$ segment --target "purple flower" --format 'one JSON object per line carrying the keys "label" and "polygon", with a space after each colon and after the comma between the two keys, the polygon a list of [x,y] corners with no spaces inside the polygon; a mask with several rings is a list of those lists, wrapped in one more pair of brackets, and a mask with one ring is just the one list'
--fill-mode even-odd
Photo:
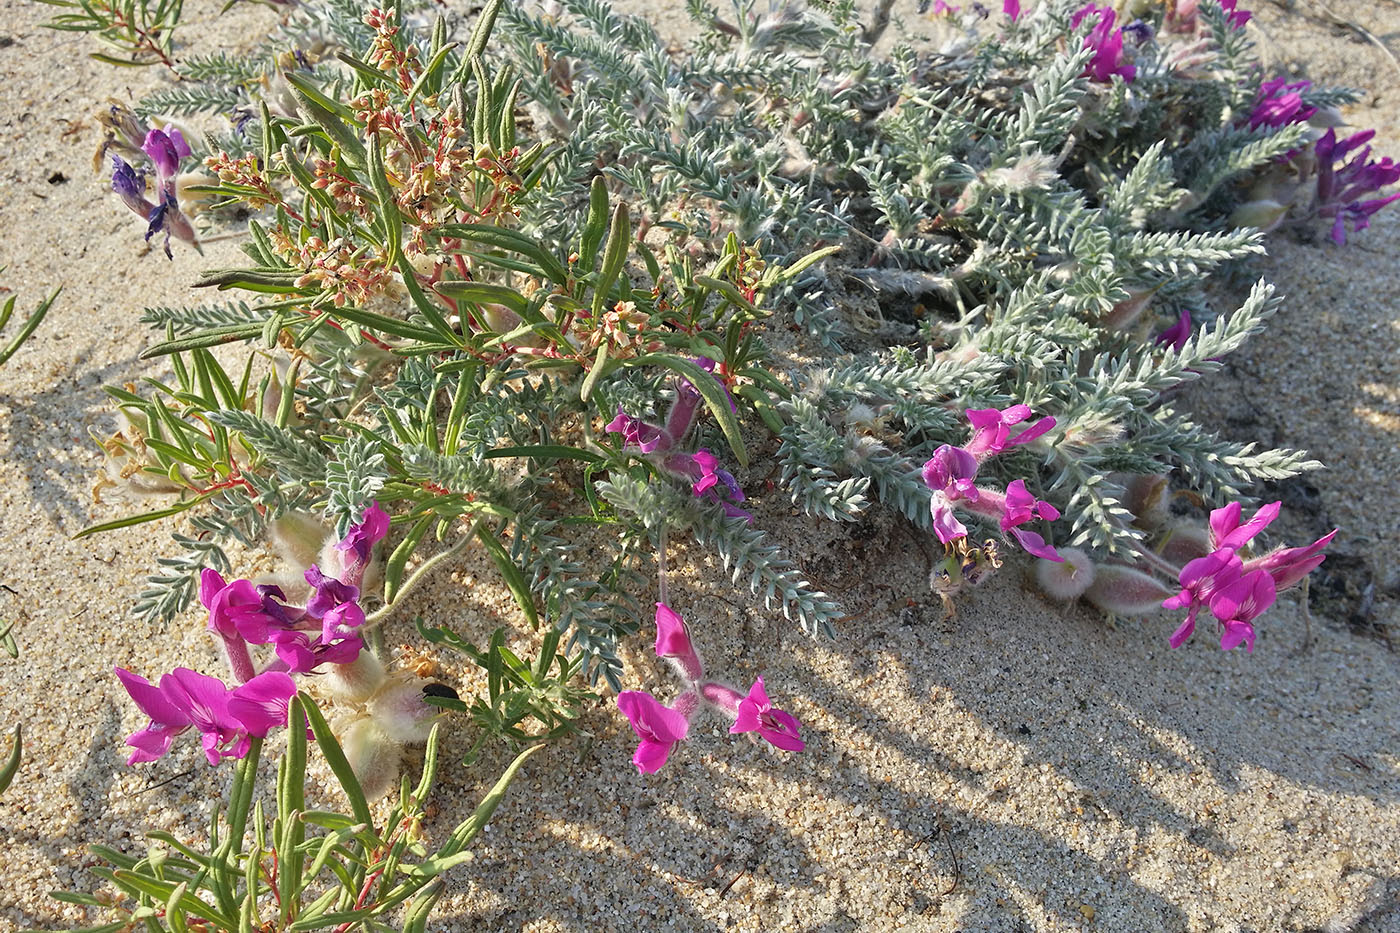
{"label": "purple flower", "polygon": [[1182,308],[1176,323],[1165,330],[1155,338],[1155,343],[1159,345],[1170,345],[1174,351],[1180,352],[1185,346],[1191,337],[1193,326],[1190,312],[1187,308]]}
{"label": "purple flower", "polygon": [[1274,581],[1277,590],[1283,590],[1298,583],[1326,559],[1321,552],[1333,539],[1339,530],[1335,529],[1306,547],[1283,548],[1247,562],[1244,568],[1245,572],[1260,570],[1268,573]]}
{"label": "purple flower", "polygon": [[1008,485],[1000,526],[1003,532],[1010,532],[1027,552],[1037,557],[1056,562],[1062,562],[1063,558],[1037,534],[1017,527],[1037,518],[1052,521],[1060,517],[1059,511],[1049,503],[1035,498],[1026,488],[1024,480],[1018,479]]}
{"label": "purple flower", "polygon": [[800,723],[791,715],[781,710],[774,709],[765,691],[761,675],[756,680],[746,697],[739,703],[736,720],[730,730],[731,734],[757,731],[761,737],[778,748],[790,751],[802,751],[806,744],[799,736]]}
{"label": "purple flower", "polygon": [[693,454],[677,453],[666,457],[663,465],[671,474],[691,482],[693,495],[720,504],[727,516],[743,518],[751,523],[753,519],[751,513],[738,507],[738,503],[745,501],[746,497],[733,475],[718,466],[718,458],[706,449],[700,449]]}
{"label": "purple flower", "polygon": [[214,766],[227,757],[241,758],[247,753],[252,737],[264,737],[272,727],[286,724],[288,703],[296,688],[290,676],[281,672],[266,672],[231,691],[219,680],[183,667],[163,676],[158,687],[124,669],[117,668],[115,672],[132,699],[151,720],[146,727],[131,735],[125,743],[136,749],[127,764],[159,759],[168,751],[175,736],[193,726],[201,732],[207,760]]}
{"label": "purple flower", "polygon": [[377,502],[373,502],[366,510],[360,522],[352,524],[345,538],[335,545],[335,549],[341,551],[353,551],[355,555],[355,564],[362,566],[367,563],[374,546],[387,535],[390,523],[390,518]]}
{"label": "purple flower", "polygon": [[934,530],[941,543],[947,545],[956,539],[966,537],[967,529],[955,516],[952,502],[963,499],[974,501],[980,496],[975,481],[978,465],[974,456],[965,449],[946,444],[939,447],[922,468],[922,478],[931,491],[930,506]]}
{"label": "purple flower", "polygon": [[1251,11],[1237,9],[1237,0],[1220,0],[1221,6],[1227,16],[1228,23],[1236,30],[1243,30],[1252,17]]}
{"label": "purple flower", "polygon": [[228,583],[213,569],[205,569],[200,576],[199,599],[209,612],[208,628],[226,639],[236,638],[254,644],[266,644],[269,640],[271,631],[292,625],[305,614],[302,610],[283,605],[277,601],[284,597],[279,587],[255,586],[248,580],[241,579]]}
{"label": "purple flower", "polygon": [[1281,501],[1261,506],[1247,523],[1241,524],[1242,507],[1240,503],[1234,502],[1222,508],[1212,511],[1209,521],[1211,545],[1217,549],[1238,549],[1250,541],[1278,517],[1281,507]]}
{"label": "purple flower", "polygon": [[1114,28],[1116,17],[1112,7],[1098,7],[1091,0],[1076,12],[1071,20],[1071,29],[1078,29],[1086,19],[1091,20],[1091,27],[1083,42],[1083,48],[1092,49],[1094,53],[1085,66],[1084,76],[1102,82],[1111,82],[1113,75],[1119,75],[1128,83],[1136,77],[1136,67],[1122,62],[1123,40],[1122,30]]}
{"label": "purple flower", "polygon": [[978,462],[974,455],[964,448],[945,444],[940,446],[922,468],[922,479],[931,490],[942,493],[950,499],[976,499],[978,494],[975,480],[978,469]]}
{"label": "purple flower", "polygon": [[640,419],[629,415],[619,406],[617,416],[605,426],[605,431],[622,434],[625,446],[642,454],[649,454],[666,444],[664,449],[670,447],[671,440],[662,429]]}
{"label": "purple flower", "polygon": [[357,586],[344,583],[323,573],[317,565],[313,565],[304,572],[305,580],[313,587],[314,592],[306,607],[306,613],[313,618],[320,620],[329,612],[344,603],[354,602],[359,597],[359,590]]}
{"label": "purple flower", "polygon": [[146,188],[143,176],[136,172],[134,168],[119,156],[113,156],[112,189],[129,209],[147,219],[157,207],[146,198]]}
{"label": "purple flower", "polygon": [[1019,0],[1003,0],[1003,12],[1008,18],[1014,22],[1018,19],[1021,13],[1021,6]]}
{"label": "purple flower", "polygon": [[1176,648],[1186,641],[1194,631],[1196,619],[1200,609],[1207,607],[1210,599],[1216,592],[1234,582],[1241,576],[1242,560],[1231,548],[1221,548],[1204,557],[1190,561],[1180,571],[1178,579],[1182,589],[1178,594],[1163,601],[1162,607],[1173,610],[1188,609],[1188,615],[1182,624],[1173,634],[1169,640],[1171,647]]}
{"label": "purple flower", "polygon": [[658,656],[673,661],[682,677],[691,682],[698,681],[703,675],[703,666],[683,619],[679,614],[662,603],[657,602],[655,620],[657,628],[655,651]]}
{"label": "purple flower", "polygon": [[632,760],[641,773],[655,773],[664,765],[673,747],[687,735],[689,723],[685,715],[662,704],[648,693],[641,691],[623,691],[618,696],[617,705],[629,721],[640,742]]}
{"label": "purple flower", "polygon": [[1252,621],[1274,604],[1276,597],[1276,588],[1273,580],[1267,572],[1257,571],[1241,576],[1233,582],[1220,588],[1210,599],[1210,609],[1219,621],[1221,629],[1221,649],[1229,651],[1243,642],[1247,644],[1247,652],[1252,653],[1255,637]]}
{"label": "purple flower", "polygon": [[1317,210],[1319,216],[1334,220],[1331,236],[1336,245],[1345,245],[1348,225],[1354,233],[1366,229],[1373,214],[1400,197],[1400,193],[1374,198],[1363,198],[1400,180],[1400,164],[1387,157],[1377,161],[1370,159],[1371,148],[1367,143],[1376,135],[1374,130],[1361,131],[1338,142],[1334,129],[1330,128],[1314,145],[1318,174],[1316,184]]}
{"label": "purple flower", "polygon": [[163,245],[164,251],[168,258],[173,259],[170,243],[171,235],[198,248],[198,239],[190,222],[181,212],[171,186],[167,186],[162,195],[161,203],[153,207],[148,217],[148,227],[144,241],[149,242],[152,236],[163,231],[165,235]]}
{"label": "purple flower", "polygon": [[1256,102],[1248,120],[1249,129],[1257,129],[1265,126],[1278,128],[1295,123],[1305,123],[1317,112],[1317,108],[1304,104],[1301,93],[1312,86],[1308,80],[1288,84],[1286,77],[1277,77],[1261,84]]}
{"label": "purple flower", "polygon": [[1155,31],[1152,25],[1140,19],[1136,19],[1122,28],[1123,34],[1132,40],[1134,44],[1140,46],[1152,40],[1155,36]]}
{"label": "purple flower", "polygon": [[177,128],[171,127],[167,130],[156,129],[149,131],[142,146],[143,150],[156,166],[159,183],[157,187],[163,187],[167,181],[172,179],[178,174],[180,159],[190,156],[191,151]]}
{"label": "purple flower", "polygon": [[1044,417],[1030,425],[1012,439],[1009,429],[1030,417],[1032,410],[1028,405],[1018,404],[1003,410],[991,409],[968,409],[966,414],[974,429],[973,437],[963,448],[980,462],[1002,452],[1007,448],[1025,444],[1041,436],[1055,426],[1056,420],[1052,417]]}
{"label": "purple flower", "polygon": [[357,635],[337,636],[337,640],[329,641],[322,636],[313,640],[307,632],[298,630],[280,630],[272,634],[271,640],[278,658],[287,668],[290,673],[298,674],[309,673],[324,664],[346,665],[355,662],[363,648],[363,642]]}

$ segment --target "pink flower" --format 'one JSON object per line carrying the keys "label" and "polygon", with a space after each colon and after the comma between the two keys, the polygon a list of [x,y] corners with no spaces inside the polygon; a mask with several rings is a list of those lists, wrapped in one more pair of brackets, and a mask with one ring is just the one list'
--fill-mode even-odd
{"label": "pink flower", "polygon": [[1033,413],[1029,405],[1019,404],[1003,410],[989,409],[968,409],[966,414],[974,429],[973,438],[962,448],[980,462],[1011,447],[1026,444],[1049,431],[1057,423],[1053,417],[1044,417],[1033,423],[1014,437],[1010,436],[1011,427],[1025,421]]}
{"label": "pink flower", "polygon": [[1251,540],[1273,521],[1277,518],[1281,508],[1281,502],[1276,502],[1260,507],[1248,523],[1241,524],[1242,507],[1240,503],[1235,502],[1223,508],[1212,511],[1209,521],[1211,543],[1214,548],[1238,549]]}
{"label": "pink flower", "polygon": [[683,678],[692,683],[703,677],[703,665],[694,646],[683,618],[663,603],[657,602],[656,609],[657,636],[654,649],[658,656],[672,661]]}
{"label": "pink flower", "polygon": [[629,415],[619,406],[617,416],[605,426],[605,432],[622,434],[625,447],[643,454],[651,453],[664,445],[669,448],[671,440],[662,429],[640,419]]}
{"label": "pink flower", "polygon": [[1180,572],[1179,579],[1182,589],[1178,594],[1163,601],[1162,607],[1174,610],[1188,608],[1188,616],[1169,640],[1171,647],[1176,648],[1186,641],[1194,631],[1196,619],[1200,609],[1206,607],[1213,594],[1239,578],[1243,562],[1232,548],[1221,548],[1206,556],[1188,562]]}
{"label": "pink flower", "polygon": [[124,669],[116,668],[116,674],[136,704],[151,719],[147,726],[127,738],[127,744],[136,749],[127,764],[156,760],[168,751],[175,736],[193,726],[201,732],[207,761],[214,766],[227,757],[241,758],[247,753],[252,737],[264,737],[272,727],[286,724],[288,703],[296,688],[292,678],[283,672],[265,672],[231,691],[221,681],[186,668],[178,668],[162,677],[158,687]]}
{"label": "pink flower", "polygon": [[1114,28],[1116,16],[1112,7],[1098,7],[1091,1],[1077,11],[1071,19],[1071,29],[1077,29],[1086,19],[1091,20],[1092,27],[1084,40],[1083,47],[1095,51],[1085,67],[1084,76],[1102,82],[1111,82],[1113,75],[1119,75],[1128,83],[1136,77],[1136,67],[1122,62],[1123,38],[1121,29]]}
{"label": "pink flower", "polygon": [[1188,309],[1182,308],[1179,314],[1178,321],[1155,338],[1156,345],[1169,345],[1177,352],[1183,349],[1191,337],[1193,326],[1191,315]]}
{"label": "pink flower", "polygon": [[1021,13],[1021,6],[1019,0],[1003,0],[1003,11],[1006,16],[1014,22],[1018,19]]}
{"label": "pink flower", "polygon": [[1210,599],[1210,609],[1220,622],[1221,630],[1221,649],[1229,651],[1243,642],[1251,654],[1256,636],[1251,622],[1274,604],[1276,597],[1276,588],[1273,580],[1267,572],[1256,571],[1245,575],[1218,590]]}
{"label": "pink flower", "polygon": [[1008,485],[1000,527],[1005,532],[1009,531],[1027,552],[1037,557],[1060,563],[1064,559],[1036,533],[1022,530],[1018,526],[1038,518],[1053,522],[1061,516],[1058,510],[1049,503],[1035,498],[1026,488],[1024,480],[1018,479]]}
{"label": "pink flower", "polygon": [[387,535],[390,524],[390,517],[375,501],[366,510],[360,522],[351,525],[346,537],[335,545],[335,549],[341,551],[354,551],[355,558],[349,569],[359,571],[355,576],[357,580],[363,572],[363,567],[369,560],[374,546]]}
{"label": "pink flower", "polygon": [[730,730],[731,734],[757,731],[761,737],[778,748],[790,751],[803,751],[805,743],[798,734],[800,723],[791,715],[781,710],[774,709],[765,691],[762,676],[756,679],[748,694],[738,705],[736,720]]}
{"label": "pink flower", "polygon": [[1306,547],[1283,548],[1247,562],[1244,571],[1263,570],[1271,576],[1278,590],[1283,590],[1298,583],[1325,560],[1325,555],[1320,552],[1334,539],[1339,529],[1335,529]]}
{"label": "pink flower", "polygon": [[632,760],[641,773],[655,773],[664,765],[674,745],[686,737],[689,723],[685,715],[662,704],[648,693],[641,691],[623,691],[618,696],[617,703],[619,708],[628,719],[640,742]]}

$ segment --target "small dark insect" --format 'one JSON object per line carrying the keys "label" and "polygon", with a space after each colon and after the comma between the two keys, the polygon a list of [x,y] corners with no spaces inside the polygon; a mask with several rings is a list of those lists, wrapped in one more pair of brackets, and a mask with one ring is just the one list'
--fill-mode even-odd
{"label": "small dark insect", "polygon": [[437,683],[425,685],[422,689],[422,695],[441,698],[459,699],[459,696],[455,690],[448,685]]}

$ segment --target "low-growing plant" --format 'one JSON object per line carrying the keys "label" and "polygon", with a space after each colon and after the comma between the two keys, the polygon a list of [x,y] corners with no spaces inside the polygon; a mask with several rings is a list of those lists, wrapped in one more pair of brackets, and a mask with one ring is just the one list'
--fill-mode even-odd
{"label": "low-growing plant", "polygon": [[[100,487],[161,502],[86,533],[157,519],[188,522],[135,607],[144,618],[173,620],[199,596],[237,685],[178,668],[155,685],[122,671],[124,685],[153,722],[128,740],[138,761],[160,756],[178,732],[197,727],[211,762],[244,755],[285,717],[297,676],[317,672],[337,707],[348,765],[373,795],[394,785],[403,744],[423,739],[440,706],[469,712],[482,734],[521,743],[567,734],[588,692],[573,676],[608,684],[639,737],[636,767],[655,772],[705,709],[789,752],[803,748],[798,720],[772,705],[761,676],[746,694],[710,676],[666,587],[668,540],[683,533],[809,634],[830,634],[846,612],[766,536],[778,490],[811,521],[853,522],[882,507],[943,545],[929,569],[931,591],[948,605],[1003,564],[1007,544],[1034,555],[1042,588],[1124,616],[1185,609],[1171,644],[1180,645],[1208,609],[1226,648],[1255,645],[1257,617],[1320,562],[1332,534],[1301,548],[1255,549],[1278,504],[1243,515],[1252,489],[1318,466],[1303,453],[1224,439],[1180,409],[1173,396],[1262,329],[1280,302],[1261,280],[1235,310],[1222,310],[1210,276],[1262,253],[1267,231],[1324,223],[1336,245],[1365,228],[1400,166],[1371,156],[1367,133],[1337,137],[1346,92],[1265,76],[1233,0],[1141,7],[1143,18],[1122,22],[1111,8],[1056,0],[1000,12],[936,5],[938,43],[877,52],[889,6],[866,28],[852,2],[690,9],[701,35],[680,52],[599,0],[562,0],[531,9],[494,0],[466,33],[443,17],[419,24],[413,7],[363,10],[338,2],[306,4],[253,57],[190,59],[181,86],[103,115],[114,190],[166,250],[246,220],[245,264],[204,272],[197,286],[239,293],[235,300],[145,310],[173,376],[109,390],[121,413]],[[487,695],[466,701],[386,668],[366,646],[427,575],[475,545],[490,557],[527,623],[548,632],[533,664],[509,651],[499,630],[481,651],[465,636],[420,623],[425,638],[461,649],[488,673]],[[646,602],[655,602],[656,648],[683,683],[670,705],[625,686],[618,642],[641,629]],[[283,560],[277,578],[229,581],[224,543],[273,541]],[[227,118],[202,136],[169,120]]]}

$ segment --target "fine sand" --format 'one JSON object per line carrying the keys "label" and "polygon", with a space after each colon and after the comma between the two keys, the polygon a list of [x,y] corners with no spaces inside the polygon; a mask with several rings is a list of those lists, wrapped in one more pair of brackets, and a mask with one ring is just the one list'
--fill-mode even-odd
{"label": "fine sand", "polygon": [[[755,495],[756,514],[853,615],[834,641],[814,641],[732,588],[704,553],[676,547],[672,603],[689,618],[705,655],[736,684],[762,673],[775,702],[801,719],[809,748],[796,756],[727,736],[716,720],[702,721],[661,774],[640,778],[631,764],[632,732],[609,703],[588,712],[583,724],[594,738],[562,743],[531,760],[466,864],[455,869],[431,930],[809,930],[1400,931],[1400,659],[1367,629],[1395,621],[1399,548],[1400,274],[1400,210],[1390,210],[1346,249],[1281,235],[1249,274],[1270,277],[1289,298],[1270,330],[1189,396],[1202,418],[1238,438],[1310,449],[1329,468],[1285,487],[1287,540],[1301,544],[1336,524],[1343,529],[1312,589],[1311,641],[1297,590],[1271,610],[1254,654],[1220,652],[1206,637],[1169,651],[1170,614],[1109,628],[1095,612],[1035,596],[1016,560],[944,622],[926,587],[926,559],[909,534],[884,517],[840,531],[794,516],[781,494]],[[0,657],[0,727],[25,723],[25,763],[0,804],[0,930],[65,927],[89,918],[45,896],[51,888],[94,890],[88,841],[140,852],[151,828],[198,839],[229,772],[208,768],[193,741],[153,765],[126,767],[122,738],[143,723],[110,671],[115,664],[152,677],[181,664],[217,673],[220,665],[197,611],[166,627],[134,622],[127,611],[157,557],[171,552],[167,525],[72,541],[79,528],[135,509],[133,503],[92,501],[101,456],[88,433],[109,434],[115,422],[101,387],[161,373],[136,357],[158,337],[137,322],[143,306],[198,300],[186,287],[200,269],[238,261],[233,241],[210,242],[203,258],[177,244],[173,262],[143,247],[140,221],[122,209],[89,164],[99,135],[92,114],[109,95],[131,101],[163,80],[155,71],[118,70],[87,59],[88,38],[39,29],[50,8],[4,0],[0,121],[10,143],[0,151],[0,279],[28,309],[56,284],[65,290],[37,335],[0,373],[0,618],[18,619],[19,661]],[[1266,3],[1252,28],[1282,69],[1371,90],[1348,118],[1379,129],[1377,148],[1400,156],[1400,100],[1395,63],[1365,37],[1333,20],[1356,19],[1381,38],[1400,36],[1400,4],[1334,0],[1286,10]],[[498,624],[524,628],[488,562],[472,554],[417,595],[387,635],[390,645],[419,644],[406,620],[417,614],[481,640]],[[475,736],[468,722],[449,721],[430,842],[465,816],[510,756],[493,745],[471,769],[457,764]],[[188,52],[238,46],[270,28],[277,11],[246,4],[216,19],[217,2],[189,2],[183,40]],[[669,698],[675,689],[641,638],[627,649],[627,684]],[[679,4],[666,0],[642,10],[675,35]],[[273,569],[268,553],[240,554],[242,574]],[[442,656],[443,678],[476,687],[455,658]],[[335,805],[326,773],[317,766],[314,792]]]}

